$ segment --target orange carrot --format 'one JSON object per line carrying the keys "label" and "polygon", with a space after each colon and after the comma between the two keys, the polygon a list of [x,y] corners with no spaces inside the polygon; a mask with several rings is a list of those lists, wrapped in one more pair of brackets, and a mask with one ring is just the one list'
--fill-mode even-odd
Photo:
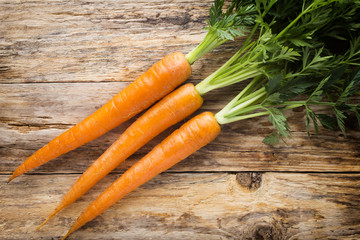
{"label": "orange carrot", "polygon": [[64,239],[82,226],[93,219],[122,198],[127,194],[154,177],[190,155],[216,138],[221,129],[213,114],[209,112],[204,112],[191,119],[174,132],[128,170],[106,190],[83,212],[67,233]]}
{"label": "orange carrot", "polygon": [[39,228],[43,225],[58,212],[75,201],[89,190],[94,185],[111,171],[119,164],[156,136],[161,132],[188,116],[196,110],[202,105],[203,101],[202,97],[198,94],[193,84],[187,83],[168,95],[150,109],[133,123],[112,145],[102,156],[91,165],[75,183],[63,198],[60,204],[41,225]]}
{"label": "orange carrot", "polygon": [[22,164],[17,168],[9,179],[9,181],[53,159],[78,147],[102,135],[147,108],[152,104],[166,95],[189,77],[191,73],[191,69],[190,65],[185,57],[182,53],[175,52],[155,64],[146,72],[129,85],[98,110],[73,127],[51,141],[32,155]]}
{"label": "orange carrot", "polygon": [[[239,69],[236,64],[240,65],[237,60],[245,52],[242,47],[237,53],[215,72],[194,87],[193,85],[189,85],[188,90],[191,86],[191,91],[176,90],[170,96],[164,99],[154,106],[140,118],[131,125],[129,131],[127,131],[86,171],[72,187],[65,196],[59,205],[39,227],[42,226],[58,212],[75,201],[84,194],[102,178],[128,157],[136,151],[142,146],[165,129],[183,119],[192,113],[202,105],[202,95],[209,91],[236,83],[261,74],[260,69],[248,68]],[[193,101],[198,104],[190,104],[189,101]],[[188,60],[193,58],[186,55]],[[198,52],[197,50],[192,52]]]}
{"label": "orange carrot", "polygon": [[[69,130],[54,139],[27,159],[13,173],[8,182],[16,177],[33,169],[92,140],[98,137],[147,108],[152,104],[166,95],[190,76],[191,70],[191,65],[205,54],[228,41],[244,34],[246,28],[255,25],[256,13],[254,3],[233,1],[224,13],[222,9],[225,1],[214,1],[209,11],[210,17],[208,24],[208,32],[202,41],[190,52],[185,56],[180,53],[174,53],[166,57],[154,65],[145,73],[136,80],[97,111]],[[235,21],[228,21],[228,19],[238,19]],[[205,85],[204,89],[208,91]]]}
{"label": "orange carrot", "polygon": [[232,58],[214,73],[195,86],[188,84],[172,93],[153,106],[140,118],[129,127],[129,131],[125,131],[113,145],[85,172],[67,193],[60,204],[39,227],[41,227],[58,212],[75,201],[84,194],[101,179],[114,169],[115,167],[157,135],[167,128],[188,116],[196,110],[202,105],[202,95],[211,90],[222,87],[242,81],[262,73],[258,70],[248,69],[242,69],[228,74],[227,78],[221,77],[223,73],[232,68],[232,64],[240,54],[235,54]]}

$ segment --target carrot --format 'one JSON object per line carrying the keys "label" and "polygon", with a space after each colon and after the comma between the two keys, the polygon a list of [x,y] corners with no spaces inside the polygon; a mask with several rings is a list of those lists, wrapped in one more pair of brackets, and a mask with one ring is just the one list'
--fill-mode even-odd
{"label": "carrot", "polygon": [[93,219],[122,198],[127,194],[148,181],[160,173],[164,171],[193,153],[216,138],[221,129],[219,125],[215,119],[213,114],[208,111],[198,115],[187,122],[177,130],[164,140],[145,156],[128,170],[95,200],[80,216],[63,239],[65,238],[85,224]]}
{"label": "carrot", "polygon": [[[175,91],[148,110],[149,111],[132,124],[107,151],[94,162],[90,167],[69,190],[62,200],[60,204],[38,228],[42,227],[45,223],[61,210],[75,201],[84,194],[101,179],[111,171],[119,164],[158,134],[159,134],[167,128],[185,118],[202,106],[202,95],[211,90],[222,87],[245,80],[251,77],[259,75],[261,72],[257,69],[252,68],[241,70],[235,72],[236,76],[235,79],[230,77],[230,81],[221,81],[219,82],[217,78],[234,66],[244,49],[240,49],[224,66],[194,87],[192,84]],[[192,56],[196,49],[188,55]],[[188,59],[192,59],[192,57],[187,56]],[[209,83],[213,84],[209,87]],[[193,61],[189,60],[190,64]]]}
{"label": "carrot", "polygon": [[[42,226],[57,213],[84,194],[101,179],[114,169],[115,167],[157,135],[167,128],[188,116],[196,110],[202,105],[202,95],[211,90],[233,84],[261,74],[260,70],[257,66],[243,69],[238,69],[229,73],[228,72],[242,64],[239,58],[246,49],[242,47],[236,54],[217,71],[205,79],[194,87],[192,84],[187,86],[185,91],[181,88],[175,91],[148,110],[149,111],[136,121],[129,127],[129,131],[125,131],[113,145],[97,160],[92,165],[78,180],[65,195],[60,204],[38,228]],[[195,105],[189,102],[194,101]],[[134,132],[139,132],[139,134],[134,134]],[[250,39],[252,34],[247,37]],[[222,77],[226,74],[228,76]]]}
{"label": "carrot", "polygon": [[[213,140],[220,132],[219,124],[225,124],[255,117],[268,115],[270,121],[276,130],[263,140],[268,144],[276,144],[285,137],[292,136],[286,118],[281,111],[305,106],[307,118],[306,124],[309,129],[310,117],[313,121],[316,132],[318,120],[326,127],[330,126],[327,121],[334,118],[326,115],[327,120],[319,118],[309,106],[323,105],[333,109],[338,121],[339,128],[344,131],[343,119],[344,113],[358,115],[359,104],[352,102],[346,102],[352,98],[342,98],[342,96],[350,96],[356,93],[359,83],[359,68],[349,68],[349,65],[358,63],[359,38],[350,34],[345,39],[349,39],[346,45],[351,46],[343,55],[333,56],[327,46],[318,41],[324,32],[320,31],[310,42],[318,44],[319,48],[310,53],[310,50],[301,46],[294,48],[302,58],[295,59],[289,55],[285,62],[275,62],[267,68],[263,68],[263,74],[256,77],[231,101],[220,111],[215,116],[210,113],[204,113],[195,117],[173,133],[125,173],[94,201],[77,220],[67,233],[66,237],[86,223],[94,218],[134,189],[154,177]],[[312,5],[318,11],[324,13],[350,10],[352,15],[353,3],[348,3],[348,7],[334,7],[330,5],[333,1],[329,1],[322,6]],[[234,71],[237,66],[232,65],[229,71],[221,74],[223,78],[231,80],[238,76],[238,72]],[[339,99],[323,97],[334,88],[338,89]],[[297,31],[298,27],[294,23],[298,20],[297,16],[284,30],[292,30],[291,26]],[[202,85],[203,92],[213,87],[214,81]],[[298,95],[310,97],[303,101],[298,101]],[[344,14],[334,14],[331,16],[341,16]],[[243,61],[240,61],[240,67],[244,66]],[[280,35],[272,36],[276,39]],[[306,12],[312,9],[307,7]],[[313,33],[312,28],[307,29]],[[250,57],[245,55],[247,61]],[[260,44],[267,43],[263,40]],[[221,86],[225,81],[220,81]],[[334,25],[338,20],[334,19]],[[296,99],[296,101],[290,101],[290,99]],[[318,24],[312,27],[317,28]],[[303,7],[300,11],[305,11]],[[316,61],[316,65],[311,64]],[[331,61],[327,60],[331,57]],[[287,61],[291,61],[291,65]]]}
{"label": "carrot", "polygon": [[73,127],[51,141],[32,155],[22,164],[17,168],[9,179],[9,181],[53,159],[78,147],[102,135],[147,108],[152,104],[166,95],[190,76],[191,72],[191,67],[184,55],[178,51],[164,58],[155,64],[146,72],[129,85],[98,110]]}
{"label": "carrot", "polygon": [[[196,116],[187,122],[158,145],[143,158],[127,171],[97,198],[80,216],[72,226],[66,235],[63,239],[100,214],[113,205],[127,194],[204,146],[214,140],[221,130],[220,124],[226,124],[255,117],[269,115],[269,120],[277,130],[264,139],[264,143],[271,144],[278,144],[280,139],[290,136],[290,130],[286,118],[281,111],[307,106],[306,115],[313,111],[309,107],[309,105],[319,106],[318,105],[326,106],[333,110],[333,99],[319,101],[313,100],[318,98],[319,94],[326,96],[326,92],[321,89],[331,89],[336,86],[340,91],[340,95],[345,94],[355,95],[360,83],[357,77],[360,72],[359,68],[355,68],[350,71],[343,71],[339,78],[339,73],[331,70],[338,69],[338,64],[333,65],[327,61],[323,61],[321,64],[327,68],[305,70],[301,69],[295,70],[290,68],[286,70],[297,74],[292,75],[286,75],[287,77],[281,80],[288,84],[284,86],[280,86],[273,90],[275,94],[294,91],[294,83],[296,87],[308,82],[306,78],[302,79],[303,83],[298,80],[297,73],[304,74],[306,77],[308,72],[316,71],[319,75],[312,78],[312,84],[307,88],[303,88],[300,92],[298,87],[291,97],[298,101],[285,101],[290,95],[283,95],[279,102],[270,102],[266,100],[274,100],[274,97],[270,94],[260,103],[257,102],[257,95],[262,93],[262,89],[267,90],[261,84],[254,88],[254,82],[259,82],[261,79],[255,79],[249,84],[249,88],[245,88],[231,101],[221,110],[215,115],[209,112],[202,113]],[[357,60],[351,48],[345,54],[334,59],[344,70],[349,66],[341,62],[343,56],[348,57],[350,64]],[[347,105],[342,111],[347,111],[347,114],[358,114],[356,107],[358,107],[360,103],[349,102],[343,103]],[[310,97],[302,102],[297,99],[298,95]],[[309,123],[307,119],[307,129]],[[316,54],[313,58],[317,58]],[[298,61],[300,65],[303,63]],[[270,105],[262,105],[266,103]],[[333,82],[329,81],[331,78]],[[303,49],[304,52],[308,51]]]}
{"label": "carrot", "polygon": [[122,134],[103,155],[89,167],[75,183],[63,198],[60,204],[38,228],[42,226],[58,212],[75,201],[89,190],[93,186],[123,161],[158,134],[169,127],[188,116],[196,110],[202,105],[203,101],[202,97],[197,92],[193,84],[187,83],[168,95],[139,118]]}
{"label": "carrot", "polygon": [[254,3],[246,1],[233,0],[225,13],[221,10],[225,1],[215,1],[211,7],[209,12],[210,16],[208,23],[208,32],[201,43],[185,56],[180,53],[174,53],[166,57],[156,64],[106,104],[97,111],[69,130],[54,139],[27,159],[14,172],[7,182],[9,182],[16,177],[33,169],[92,140],[98,137],[147,108],[152,104],[166,95],[190,76],[192,64],[205,54],[226,42],[244,34],[246,27],[254,25],[256,12]]}

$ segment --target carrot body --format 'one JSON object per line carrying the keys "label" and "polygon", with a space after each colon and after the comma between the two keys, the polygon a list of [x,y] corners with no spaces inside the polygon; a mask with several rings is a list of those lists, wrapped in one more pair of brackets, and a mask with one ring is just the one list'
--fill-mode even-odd
{"label": "carrot body", "polygon": [[70,229],[64,239],[73,232],[100,214],[118,201],[127,194],[154,177],[190,155],[213,140],[220,132],[221,128],[215,119],[213,114],[209,112],[204,112],[191,119],[174,132],[128,170],[106,190],[84,211]]}
{"label": "carrot body", "polygon": [[199,109],[203,102],[202,98],[197,92],[193,84],[188,83],[182,86],[168,95],[148,110],[139,118],[113,143],[111,147],[106,150],[103,155],[98,158],[82,175],[66,194],[59,205],[55,210],[45,221],[40,227],[48,221],[53,216],[58,212],[75,201],[89,190],[93,186],[123,161],[164,130],[180,121]]}
{"label": "carrot body", "polygon": [[191,73],[191,69],[190,65],[182,53],[176,52],[164,58],[152,66],[148,71],[143,74],[94,113],[86,118],[75,126],[58,136],[36,152],[17,168],[9,179],[9,182],[16,177],[82,145],[98,137],[139,113],[150,106],[152,104],[166,95],[189,77]]}

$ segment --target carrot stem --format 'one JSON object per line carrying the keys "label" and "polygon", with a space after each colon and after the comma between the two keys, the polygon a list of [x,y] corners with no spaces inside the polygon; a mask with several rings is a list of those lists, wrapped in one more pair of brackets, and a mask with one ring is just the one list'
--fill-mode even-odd
{"label": "carrot stem", "polygon": [[190,52],[185,56],[190,65],[191,65],[200,58],[207,53],[211,51],[217,47],[228,41],[228,40],[219,39],[215,30],[210,29],[206,35],[203,41],[198,45]]}

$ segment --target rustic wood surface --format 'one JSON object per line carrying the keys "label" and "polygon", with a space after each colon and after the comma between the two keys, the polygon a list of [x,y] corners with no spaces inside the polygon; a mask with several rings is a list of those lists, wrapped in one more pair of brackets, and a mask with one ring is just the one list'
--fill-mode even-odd
{"label": "rustic wood surface", "polygon": [[[162,174],[133,192],[74,234],[70,239],[356,239],[360,236],[359,203],[360,174],[315,174],[266,172],[268,173],[171,173]],[[1,239],[57,239],[65,234],[67,228],[97,195],[101,189],[116,179],[116,175],[109,176],[75,204],[64,210],[61,214],[50,221],[47,226],[38,231],[33,230],[42,222],[44,214],[49,214],[54,206],[60,201],[64,193],[79,175],[51,175],[53,176],[27,175],[22,180],[6,186],[0,190],[1,203],[6,206],[0,213]],[[0,181],[6,181],[6,176],[1,176]]]}
{"label": "rustic wood surface", "polygon": [[[98,108],[159,59],[174,51],[189,52],[205,35],[204,29],[211,1],[178,0],[174,1],[33,1],[0,1],[0,233],[0,239],[60,239],[83,209],[120,174],[182,123],[164,132],[131,157],[75,204],[64,210],[39,231],[34,230],[56,206],[64,194],[80,175],[117,137],[132,121],[127,122],[96,140],[56,159],[6,185],[6,180],[14,169],[36,150]],[[248,120],[224,126],[220,135],[215,141],[135,191],[90,223],[72,235],[69,239],[360,239],[360,129],[348,129],[346,137],[340,132],[331,132],[321,129],[320,135],[307,136],[304,125],[304,108],[287,112],[294,137],[274,148],[261,143],[263,137],[271,131],[271,126],[265,117]],[[193,64],[193,73],[189,81],[195,83],[206,77],[228,59],[244,39],[239,39],[223,46]],[[207,94],[202,110],[217,112],[243,85],[238,85]]]}

